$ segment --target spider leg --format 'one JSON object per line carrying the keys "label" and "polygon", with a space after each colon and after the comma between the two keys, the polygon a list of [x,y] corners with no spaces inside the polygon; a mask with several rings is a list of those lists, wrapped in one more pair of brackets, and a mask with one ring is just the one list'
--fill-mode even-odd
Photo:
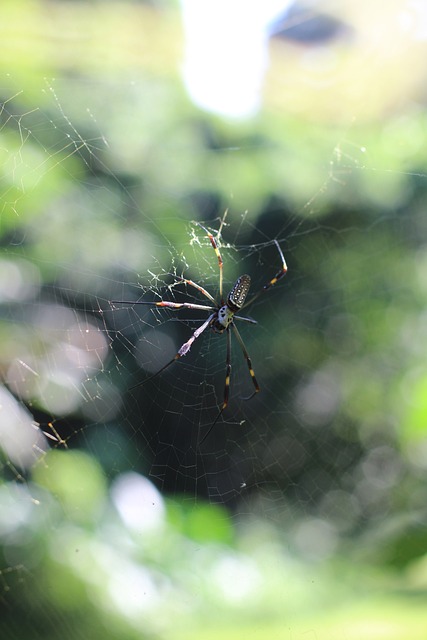
{"label": "spider leg", "polygon": [[238,316],[239,315],[234,315],[233,318],[239,320],[254,324],[258,324],[258,322],[252,318],[248,317]]}
{"label": "spider leg", "polygon": [[281,269],[277,272],[273,278],[262,287],[260,291],[253,296],[244,304],[242,308],[244,308],[248,306],[262,294],[277,283],[282,277],[286,275],[287,271],[287,265],[283,253],[277,240],[273,240],[278,250],[281,260],[282,264]]}
{"label": "spider leg", "polygon": [[190,303],[177,303],[166,301],[161,300],[157,302],[141,301],[133,301],[113,300],[110,304],[125,304],[134,305],[139,304],[158,307],[164,307],[174,309],[188,308],[189,309],[206,310],[210,311],[215,309],[216,307],[209,306]]}
{"label": "spider leg", "polygon": [[214,421],[211,425],[207,432],[199,442],[198,445],[200,447],[210,434],[218,421],[223,412],[226,408],[228,404],[229,396],[230,385],[231,363],[231,334],[228,327],[226,330],[227,340],[226,370],[224,393],[223,404],[219,412]]}
{"label": "spider leg", "polygon": [[167,273],[169,274],[166,274],[171,276],[177,280],[185,283],[193,287],[203,294],[206,297],[213,303],[217,306],[217,304],[215,300],[211,294],[205,289],[204,288],[193,281],[189,279],[179,276],[175,274]]}
{"label": "spider leg", "polygon": [[220,276],[219,287],[219,294],[222,306],[224,304],[223,295],[223,262],[222,257],[219,250],[218,245],[214,237],[202,224],[198,222],[193,222],[196,224],[204,231],[209,239],[214,250],[218,260],[219,272]]}
{"label": "spider leg", "polygon": [[233,329],[235,335],[238,341],[244,356],[246,360],[249,371],[254,387],[254,392],[248,397],[243,399],[247,400],[251,399],[254,395],[260,391],[260,388],[255,375],[252,365],[251,359],[239,332],[233,322],[231,325]]}
{"label": "spider leg", "polygon": [[131,390],[139,386],[143,385],[150,380],[156,377],[171,365],[177,360],[188,353],[193,343],[205,330],[210,324],[215,315],[216,312],[211,314],[205,322],[199,327],[195,330],[189,340],[182,345],[174,357],[167,363],[158,371],[141,382],[137,384],[130,388]]}
{"label": "spider leg", "polygon": [[226,366],[226,373],[225,380],[224,393],[223,404],[221,410],[221,414],[225,410],[228,404],[229,398],[230,383],[231,367],[231,334],[228,326],[226,331],[227,337],[227,343]]}

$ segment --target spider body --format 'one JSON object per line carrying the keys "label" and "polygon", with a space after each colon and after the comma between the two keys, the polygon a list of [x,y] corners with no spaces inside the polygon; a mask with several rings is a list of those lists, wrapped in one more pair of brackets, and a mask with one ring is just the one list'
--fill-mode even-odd
{"label": "spider body", "polygon": [[235,315],[243,306],[249,290],[251,280],[249,275],[244,274],[238,278],[227,297],[226,303],[219,308],[216,315],[211,324],[213,331],[217,333],[223,333],[231,324]]}
{"label": "spider body", "polygon": [[[128,304],[142,304],[157,307],[165,307],[176,310],[184,308],[211,312],[208,318],[193,332],[188,341],[183,344],[173,358],[156,373],[135,386],[139,386],[156,376],[189,352],[194,341],[209,327],[216,333],[221,334],[225,332],[227,337],[226,368],[224,394],[222,406],[216,418],[199,444],[205,440],[228,405],[230,384],[231,364],[231,330],[234,334],[244,355],[254,388],[253,392],[247,399],[251,398],[260,391],[249,354],[236,326],[235,320],[243,321],[256,324],[256,320],[238,315],[240,311],[248,306],[262,294],[277,283],[287,272],[286,262],[278,242],[273,240],[281,259],[281,269],[260,290],[247,300],[251,279],[249,275],[244,274],[237,278],[225,301],[223,297],[223,262],[217,241],[212,234],[200,222],[195,222],[205,233],[209,239],[217,257],[219,270],[219,293],[220,303],[203,287],[189,279],[174,275],[174,278],[197,290],[209,300],[210,305],[183,302],[181,303],[162,300],[156,302],[138,301],[112,301],[113,303]],[[217,237],[219,237],[224,222],[223,218]]]}

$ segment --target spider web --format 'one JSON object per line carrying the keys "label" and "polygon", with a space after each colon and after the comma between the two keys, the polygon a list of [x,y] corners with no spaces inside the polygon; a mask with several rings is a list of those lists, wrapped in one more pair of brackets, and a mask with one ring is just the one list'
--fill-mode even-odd
{"label": "spider web", "polygon": [[[299,358],[288,337],[301,321],[310,291],[300,292],[298,300],[287,283],[302,280],[292,257],[295,243],[321,229],[315,219],[325,193],[336,185],[337,167],[329,168],[316,196],[294,213],[280,213],[281,203],[267,205],[265,225],[251,218],[250,211],[230,211],[226,218],[221,203],[216,206],[218,215],[204,221],[201,214],[208,204],[197,199],[188,207],[187,220],[140,209],[131,188],[103,159],[111,144],[106,134],[84,138],[63,105],[67,102],[67,85],[58,89],[55,81],[45,80],[39,89],[47,104],[41,109],[22,108],[23,93],[12,94],[4,103],[2,133],[14,136],[14,146],[7,147],[9,170],[5,177],[12,185],[6,192],[2,215],[2,229],[10,227],[4,250],[3,284],[7,329],[4,395],[25,433],[24,441],[6,443],[6,465],[16,479],[51,447],[83,447],[97,455],[110,475],[128,467],[148,475],[165,494],[183,495],[192,502],[200,497],[236,506],[254,493],[275,504],[275,492],[280,490],[284,468],[291,488],[294,484],[291,467],[297,472],[307,461],[295,388],[283,392],[283,376],[290,378]],[[258,322],[240,327],[263,391],[247,402],[253,388],[240,347],[233,341],[230,404],[201,448],[197,445],[214,421],[222,404],[225,374],[225,337],[205,330],[188,355],[146,384],[133,388],[169,361],[207,314],[188,310],[180,311],[114,304],[110,300],[169,300],[207,303],[200,293],[174,279],[174,275],[193,279],[218,298],[219,270],[209,239],[190,220],[201,218],[216,236],[224,262],[224,296],[241,273],[251,273],[253,293],[260,289],[280,268],[280,257],[272,240],[277,239],[289,262],[290,276],[257,300],[247,313]],[[90,108],[74,117],[95,129],[101,129]],[[26,219],[27,199],[36,202],[37,215]],[[263,319],[274,318],[268,329]],[[241,150],[223,150],[238,156]]]}
{"label": "spider web", "polygon": [[[150,379],[147,383],[131,390],[129,404],[139,424],[142,415],[148,423],[158,425],[157,410],[161,407],[162,428],[147,433],[147,447],[155,459],[149,471],[167,491],[195,491],[221,502],[236,499],[249,482],[255,482],[253,463],[257,456],[256,451],[267,435],[264,424],[254,438],[251,416],[260,412],[259,403],[241,400],[252,395],[253,387],[239,344],[233,343],[231,399],[225,415],[221,415],[213,430],[199,449],[198,445],[208,433],[222,404],[225,375],[225,336],[206,330],[194,344],[191,351],[159,376]],[[178,312],[166,309],[114,304],[110,322],[125,327],[116,331],[126,359],[131,349],[137,367],[144,367],[146,374],[153,375],[175,355],[180,342],[184,342],[210,313],[186,309]],[[210,304],[194,288],[179,281],[174,276],[191,278],[205,287],[218,299],[219,272],[216,257],[206,236],[190,222],[187,241],[177,258],[172,251],[168,268],[170,275],[155,272],[146,285],[120,287],[119,299],[145,299]],[[280,266],[280,256],[270,240],[236,247],[235,238],[244,236],[243,228],[248,227],[248,237],[256,231],[242,219],[233,234],[231,225],[223,228],[233,241],[226,241],[216,233],[225,267],[224,291],[228,291],[239,272],[258,269],[254,288],[265,286]],[[275,367],[272,354],[257,365],[257,374]],[[267,332],[256,325],[246,324],[240,329],[244,335],[257,328],[268,342]],[[263,312],[271,312],[278,297],[273,295],[269,301],[263,300],[253,306],[267,305]],[[274,392],[274,379],[271,389],[264,388],[262,407],[268,406],[268,399]]]}
{"label": "spider web", "polygon": [[[359,221],[351,228],[330,228],[322,215],[326,204],[350,192],[364,161],[364,149],[342,140],[331,150],[323,169],[311,180],[318,185],[314,195],[299,205],[295,194],[295,212],[279,199],[265,203],[263,217],[254,219],[249,210],[225,212],[218,202],[209,219],[202,215],[213,204],[196,195],[183,220],[167,212],[172,203],[166,203],[166,215],[139,208],[132,188],[103,159],[111,144],[105,133],[85,140],[64,107],[68,89],[46,79],[42,92],[48,96],[48,109],[19,112],[19,93],[5,102],[3,109],[3,132],[12,123],[20,143],[11,155],[11,179],[21,187],[4,205],[3,220],[19,221],[5,253],[8,269],[19,268],[21,286],[13,291],[7,319],[11,332],[11,354],[5,378],[9,390],[32,410],[31,429],[40,428],[27,442],[41,455],[49,446],[83,447],[96,454],[112,475],[128,467],[148,475],[162,491],[194,501],[201,497],[240,508],[247,502],[267,500],[265,509],[281,514],[275,499],[284,486],[297,505],[314,504],[322,481],[307,473],[312,447],[334,452],[335,433],[320,428],[334,415],[340,399],[333,390],[335,373],[326,365],[313,376],[312,364],[300,350],[301,332],[320,334],[312,319],[329,323],[320,331],[333,334],[333,322],[340,324],[340,310],[326,277],[310,285],[310,273],[302,272],[297,260],[305,260],[314,271],[322,268],[323,257],[337,244],[381,225],[381,219]],[[217,417],[224,397],[226,337],[206,330],[188,354],[159,375],[141,384],[168,362],[206,316],[204,312],[112,303],[111,300],[166,300],[207,304],[203,295],[173,276],[193,279],[218,299],[219,271],[216,256],[204,232],[191,221],[197,217],[216,237],[224,262],[224,296],[241,273],[251,274],[251,292],[257,292],[278,270],[281,261],[273,241],[278,240],[288,262],[289,274],[276,286],[261,296],[247,312],[257,323],[240,326],[262,391],[249,401],[244,400],[254,391],[239,345],[233,340],[230,404],[199,449],[198,445]],[[24,225],[25,196],[39,190],[43,196],[43,180],[54,172],[59,194],[38,216]],[[83,172],[82,186],[59,193],[63,181]],[[40,155],[30,167],[26,156],[36,144]],[[244,156],[249,149],[225,149],[222,155]],[[84,111],[93,127],[101,128],[91,110]],[[31,337],[19,344],[18,334],[22,329]],[[13,455],[6,462],[19,478]],[[370,259],[368,250],[359,267],[365,270]],[[54,145],[48,140],[53,131],[60,134]],[[308,486],[301,482],[301,475],[310,475]],[[229,194],[229,203],[242,197]]]}
{"label": "spider web", "polygon": [[[252,219],[250,210],[227,212],[217,204],[218,215],[207,220],[199,215],[210,203],[194,201],[184,221],[167,214],[139,210],[132,188],[102,160],[110,144],[106,135],[85,139],[64,108],[67,86],[59,92],[54,81],[45,81],[41,92],[48,96],[48,108],[27,111],[20,109],[21,94],[12,95],[3,105],[3,133],[14,130],[19,143],[8,149],[11,187],[2,214],[3,227],[11,226],[6,252],[4,292],[10,297],[7,320],[10,331],[10,357],[5,378],[10,391],[33,411],[32,430],[39,421],[41,429],[29,443],[41,452],[48,446],[83,446],[107,459],[113,450],[121,462],[109,461],[113,473],[128,465],[148,474],[164,492],[186,494],[191,501],[200,495],[219,502],[239,501],[254,488],[269,500],[282,485],[284,473],[291,488],[297,489],[292,477],[306,467],[311,438],[305,431],[328,420],[338,398],[330,398],[330,406],[300,398],[310,392],[311,366],[302,359],[294,342],[301,329],[309,331],[315,296],[329,317],[337,310],[327,304],[329,284],[314,292],[298,265],[296,247],[308,257],[314,270],[322,267],[322,256],[347,233],[365,233],[365,229],[329,229],[321,214],[326,204],[349,190],[360,169],[365,150],[343,140],[331,151],[314,195],[292,212],[279,200],[265,204],[264,219]],[[254,390],[239,346],[233,341],[230,404],[199,451],[197,444],[215,420],[222,403],[225,373],[225,336],[205,331],[185,357],[141,386],[133,387],[165,365],[206,316],[203,312],[112,303],[111,300],[166,300],[207,304],[203,295],[173,277],[190,278],[218,298],[219,273],[217,260],[207,237],[190,219],[199,218],[215,235],[224,261],[224,295],[241,273],[250,273],[253,293],[257,291],[277,272],[281,261],[273,241],[278,240],[290,268],[285,279],[258,299],[247,314],[258,322],[240,327],[263,391],[250,401],[243,400]],[[39,215],[25,221],[26,199],[34,196],[40,194]],[[46,205],[43,199],[43,185],[53,173],[57,197]],[[82,188],[70,186],[60,194],[61,185],[83,172]],[[300,503],[312,502],[315,488],[303,489]],[[316,429],[317,446],[331,435]],[[100,126],[89,108],[85,114],[94,128]],[[9,288],[9,274],[16,270],[18,285]],[[248,149],[223,149],[238,156]],[[18,337],[22,329],[29,336],[22,344]],[[98,171],[107,174],[108,185],[97,176]],[[368,224],[368,230],[381,223],[378,218]],[[6,462],[20,476],[11,458]],[[59,141],[48,140],[54,131]]]}
{"label": "spider web", "polygon": [[[173,275],[194,279],[218,298],[219,269],[210,242],[192,222],[164,216],[159,220],[138,211],[132,192],[104,163],[101,156],[108,146],[104,134],[86,141],[63,109],[54,81],[45,81],[42,93],[47,94],[53,117],[38,109],[20,112],[20,94],[13,95],[3,104],[3,131],[14,130],[19,142],[15,149],[9,149],[10,181],[19,187],[9,191],[3,206],[2,223],[13,227],[13,236],[7,239],[5,275],[16,269],[19,286],[8,288],[9,278],[4,281],[5,296],[9,296],[8,323],[12,353],[5,378],[10,390],[34,412],[31,430],[36,429],[36,442],[27,441],[41,453],[49,446],[84,446],[105,456],[105,432],[108,446],[124,451],[138,441],[128,463],[152,476],[163,490],[194,496],[203,495],[216,502],[238,499],[243,489],[258,482],[257,477],[264,465],[273,467],[278,458],[254,466],[258,452],[275,430],[269,416],[293,422],[286,398],[279,398],[274,377],[250,403],[241,400],[252,392],[250,377],[238,344],[233,344],[231,403],[200,451],[196,445],[216,417],[222,402],[225,372],[225,338],[206,330],[187,356],[145,385],[129,390],[168,361],[200,322],[202,313],[113,304],[111,300],[162,299],[207,303],[200,293],[174,279]],[[224,295],[241,272],[251,272],[253,293],[263,286],[280,267],[280,258],[271,238],[261,230],[246,211],[203,221],[216,235],[224,262]],[[281,320],[276,336],[268,336],[260,321],[241,328],[261,382],[266,371],[284,366],[272,356],[285,326]],[[43,185],[52,173],[59,185],[79,174],[80,168],[94,175],[84,178],[83,187],[57,196],[64,215],[59,223],[56,198],[34,221],[24,224],[25,200],[39,191],[43,209]],[[275,236],[287,254],[290,241],[303,235],[304,216],[291,215]],[[281,284],[258,299],[250,311],[280,317],[277,306],[286,288]],[[96,164],[110,177],[107,189],[96,176]],[[45,145],[53,130],[59,139],[58,148]],[[22,329],[30,336],[16,351]],[[273,349],[257,357],[256,344],[261,354],[266,341]],[[162,234],[161,227],[170,225],[176,234]],[[18,478],[13,454],[7,463]],[[34,146],[40,154],[28,162]],[[19,461],[27,466],[33,454]],[[142,217],[144,229],[132,219]],[[69,417],[80,415],[81,426]],[[87,221],[96,208],[95,223]],[[99,246],[94,243],[96,235],[103,238]],[[255,424],[252,416],[264,413]],[[98,126],[91,112],[88,119]]]}
{"label": "spider web", "polygon": [[[399,155],[406,142],[405,123],[395,119],[387,133],[395,160],[376,154],[378,140],[367,128],[310,126],[305,139],[292,116],[286,121],[285,133],[279,134],[280,117],[260,122],[257,132],[230,132],[224,124],[197,121],[189,135],[170,131],[186,120],[188,105],[178,100],[170,80],[106,81],[96,90],[77,79],[44,79],[19,90],[19,79],[10,76],[4,86],[0,125],[0,146],[4,163],[0,217],[2,244],[0,279],[2,373],[0,435],[4,476],[18,487],[28,487],[33,502],[44,501],[28,482],[34,468],[42,467],[48,450],[84,449],[96,456],[110,480],[129,469],[145,475],[166,496],[178,497],[191,506],[207,501],[227,505],[235,521],[254,513],[269,521],[285,523],[294,547],[304,550],[304,526],[326,522],[331,549],[339,538],[375,522],[392,506],[390,495],[409,468],[424,468],[413,451],[404,462],[397,456],[395,434],[401,406],[384,391],[389,387],[401,388],[404,364],[411,362],[410,374],[414,376],[424,353],[412,356],[424,333],[421,324],[405,322],[403,309],[415,312],[425,293],[422,250],[426,234],[422,205],[416,202],[409,213],[399,206],[426,178],[422,145]],[[238,324],[262,390],[253,399],[251,377],[239,346],[233,339],[230,402],[205,440],[224,400],[226,337],[206,329],[186,356],[155,376],[207,316],[205,312],[113,303],[118,300],[170,301],[210,304],[204,296],[179,278],[190,278],[218,299],[219,269],[210,241],[193,220],[201,222],[215,235],[224,263],[224,295],[244,272],[251,275],[251,293],[257,292],[280,269],[277,240],[288,263],[288,275],[243,312],[257,322]],[[16,582],[25,583],[32,559],[16,560],[12,551],[0,568],[5,593]],[[420,282],[417,294],[407,300],[404,271]],[[379,323],[380,309],[365,304],[369,298],[388,302],[387,312]],[[119,88],[120,103],[108,102],[108,95]],[[379,483],[374,471],[379,465],[385,471]],[[318,152],[312,158],[311,134]],[[372,322],[378,335],[368,334]]]}

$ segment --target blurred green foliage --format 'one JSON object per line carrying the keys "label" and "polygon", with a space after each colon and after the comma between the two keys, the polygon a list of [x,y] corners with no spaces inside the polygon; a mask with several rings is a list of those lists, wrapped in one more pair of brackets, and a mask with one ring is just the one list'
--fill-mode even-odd
{"label": "blurred green foliage", "polygon": [[[364,563],[356,569],[345,557],[338,556],[329,564],[302,563],[283,546],[279,531],[260,517],[246,523],[233,541],[226,509],[201,502],[190,509],[185,501],[164,501],[146,484],[140,484],[138,510],[147,514],[136,522],[128,519],[125,496],[114,482],[109,492],[101,470],[94,459],[80,452],[53,452],[49,453],[35,469],[34,480],[25,485],[3,484],[0,488],[3,515],[8,514],[8,532],[2,524],[3,555],[10,568],[1,572],[3,606],[0,627],[3,638],[33,637],[57,637],[59,628],[64,638],[88,637],[99,638],[211,637],[214,628],[226,637],[264,637],[267,632],[284,638],[291,628],[297,638],[313,628],[319,638],[343,632],[349,637],[377,638],[380,632],[388,638],[404,638],[409,629],[413,638],[423,638],[426,618],[417,580],[425,570],[420,562],[404,578],[390,572],[378,571]],[[74,494],[98,495],[96,501],[86,500],[78,505]],[[127,476],[128,489],[138,476]],[[160,509],[162,517],[151,518]],[[148,515],[155,501],[157,508]],[[393,596],[385,595],[392,588]]]}

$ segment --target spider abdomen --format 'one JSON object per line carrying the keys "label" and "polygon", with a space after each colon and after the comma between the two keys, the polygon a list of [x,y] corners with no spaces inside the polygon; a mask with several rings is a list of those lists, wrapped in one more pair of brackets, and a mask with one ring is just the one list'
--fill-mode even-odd
{"label": "spider abdomen", "polygon": [[227,297],[227,305],[234,313],[241,309],[244,303],[248,293],[251,283],[251,279],[249,275],[245,274],[238,278]]}

